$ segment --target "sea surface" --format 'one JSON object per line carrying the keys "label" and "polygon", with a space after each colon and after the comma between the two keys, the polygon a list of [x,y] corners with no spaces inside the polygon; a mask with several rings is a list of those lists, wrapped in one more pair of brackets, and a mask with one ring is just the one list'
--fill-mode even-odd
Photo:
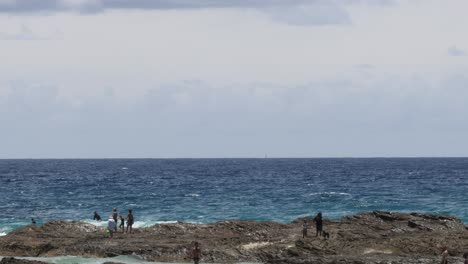
{"label": "sea surface", "polygon": [[92,220],[93,212],[97,211],[105,221],[111,213],[113,207],[117,208],[121,214],[126,215],[128,209],[133,209],[137,227],[180,220],[198,223],[205,223],[228,219],[270,220],[288,222],[300,217],[314,215],[321,211],[325,218],[336,218],[364,211],[383,210],[410,212],[414,211],[454,215],[468,223],[468,158],[373,158],[325,159],[113,159],[91,160],[0,160],[0,236],[29,223],[33,217],[40,224],[53,219],[80,220],[103,225]]}

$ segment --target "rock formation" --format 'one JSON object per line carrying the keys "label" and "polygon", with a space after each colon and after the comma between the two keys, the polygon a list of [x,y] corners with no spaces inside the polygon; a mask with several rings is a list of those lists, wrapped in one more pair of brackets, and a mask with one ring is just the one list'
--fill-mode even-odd
{"label": "rock formation", "polygon": [[172,224],[163,224],[145,228],[134,229],[132,234],[117,233],[111,240],[107,237],[104,229],[86,223],[58,221],[50,222],[42,226],[29,226],[18,229],[0,238],[0,256],[59,256],[70,255],[90,257],[111,257],[121,255],[136,255],[148,261],[169,262],[188,262],[193,240],[201,243],[203,262],[229,263],[238,262],[287,263],[301,264],[312,263],[352,263],[356,264],[377,263],[407,264],[418,263],[438,263],[442,247],[447,245],[453,263],[462,263],[462,254],[468,250],[468,231],[464,224],[457,218],[446,216],[416,213],[409,214],[375,211],[346,217],[339,220],[324,220],[324,230],[330,233],[330,240],[315,236],[315,229],[311,227],[308,238],[302,239],[302,223],[304,219],[309,221],[312,226],[311,218],[300,218],[288,224],[283,223],[231,220],[208,224],[195,224],[180,222]]}

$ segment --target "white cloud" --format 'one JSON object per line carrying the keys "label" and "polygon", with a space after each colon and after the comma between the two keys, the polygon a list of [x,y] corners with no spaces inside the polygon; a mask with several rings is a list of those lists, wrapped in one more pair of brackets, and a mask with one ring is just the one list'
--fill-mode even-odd
{"label": "white cloud", "polygon": [[[61,3],[44,0],[40,2],[2,2],[4,13],[0,15],[0,29],[5,39],[17,41],[0,41],[0,118],[2,125],[0,143],[5,157],[114,157],[147,157],[255,156],[258,152],[276,156],[466,155],[467,109],[467,56],[460,56],[455,59],[446,54],[459,54],[468,44],[464,25],[468,24],[467,2],[454,0],[451,5],[438,1],[399,1],[396,6],[383,1],[315,1],[311,3],[283,1],[206,1],[193,5],[174,6],[176,2],[149,1],[145,4],[160,6],[143,7],[144,2],[111,2],[87,1]],[[27,41],[31,39],[44,39],[55,26],[64,34],[60,37],[41,41]],[[80,12],[95,12],[85,16]]]}
{"label": "white cloud", "polygon": [[278,21],[296,25],[315,25],[346,24],[350,22],[350,16],[346,9],[347,5],[363,4],[373,6],[373,5],[384,6],[390,5],[394,1],[386,0],[373,1],[353,0],[344,1],[338,0],[291,0],[287,1],[279,0],[271,0],[267,1],[259,0],[226,0],[222,1],[212,0],[200,0],[196,1],[188,0],[180,0],[176,1],[172,0],[0,0],[0,13],[17,14],[52,14],[60,12],[97,13],[112,10],[187,10],[214,9],[253,9],[265,12]]}
{"label": "white cloud", "polygon": [[455,46],[449,47],[447,51],[448,55],[457,57],[459,56],[463,56],[465,55],[465,51]]}
{"label": "white cloud", "polygon": [[57,30],[54,32],[42,33],[44,32],[35,32],[28,26],[24,24],[21,24],[19,28],[20,29],[15,29],[8,31],[10,32],[3,31],[5,32],[0,32],[0,40],[15,40],[19,41],[26,40],[49,40],[58,39],[61,37],[61,33]]}
{"label": "white cloud", "polygon": [[33,32],[30,28],[23,24],[18,32],[12,33],[0,32],[0,40],[36,40],[41,38]]}
{"label": "white cloud", "polygon": [[313,4],[309,4],[288,6],[274,7],[263,9],[261,10],[270,15],[273,20],[293,25],[303,26],[316,25],[331,25],[348,24],[352,22],[349,14],[343,6],[339,5],[332,1],[320,1]]}
{"label": "white cloud", "polygon": [[[437,77],[421,74],[374,77],[373,81],[365,82],[348,77],[319,80],[295,84],[250,83],[219,86],[199,81],[193,81],[162,85],[148,89],[145,96],[130,104],[123,104],[117,101],[119,91],[113,89],[111,93],[75,98],[81,102],[78,107],[60,98],[60,87],[52,85],[41,85],[15,84],[0,106],[0,119],[5,128],[0,133],[0,142],[4,147],[17,143],[13,153],[36,153],[34,157],[200,157],[252,156],[260,150],[262,156],[266,152],[273,156],[334,156],[345,153],[350,156],[390,156],[461,155],[468,147],[463,139],[468,130],[465,120],[468,113],[466,105],[468,77],[463,75],[441,75]],[[459,139],[458,145],[443,146],[444,134]],[[38,153],[38,144],[34,138],[41,138],[41,144],[49,146],[44,154]]]}

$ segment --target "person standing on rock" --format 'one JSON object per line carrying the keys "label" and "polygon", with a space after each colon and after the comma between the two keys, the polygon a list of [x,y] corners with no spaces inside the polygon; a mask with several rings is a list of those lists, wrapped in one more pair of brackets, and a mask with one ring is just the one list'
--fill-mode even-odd
{"label": "person standing on rock", "polygon": [[110,216],[108,222],[107,231],[109,234],[109,238],[112,238],[113,236],[113,232],[117,229],[117,225],[113,218],[113,216]]}
{"label": "person standing on rock", "polygon": [[192,251],[192,256],[194,263],[194,264],[198,264],[200,259],[201,254],[201,250],[199,246],[199,242],[195,242],[194,245],[194,247]]}
{"label": "person standing on rock", "polygon": [[120,222],[119,229],[120,229],[123,234],[125,231],[125,223],[124,225],[125,220],[123,216],[121,214],[119,218]]}
{"label": "person standing on rock", "polygon": [[127,227],[126,231],[128,234],[128,232],[132,233],[132,227],[134,223],[134,217],[132,213],[132,209],[128,210],[127,221]]}
{"label": "person standing on rock", "polygon": [[448,264],[448,258],[449,252],[448,254],[448,249],[447,247],[443,247],[442,250],[443,250],[442,255],[442,257],[441,264]]}
{"label": "person standing on rock", "polygon": [[117,221],[118,217],[118,212],[116,208],[115,209],[114,207],[113,212],[112,219],[113,217],[115,224],[116,222],[115,228],[115,232],[117,232],[117,227],[118,219]]}
{"label": "person standing on rock", "polygon": [[303,226],[302,232],[303,238],[307,237],[308,225],[307,220],[305,220],[304,219],[303,224],[302,228]]}
{"label": "person standing on rock", "polygon": [[322,214],[320,211],[315,218],[312,220],[315,222],[316,226],[316,237],[318,236],[322,236],[323,224]]}

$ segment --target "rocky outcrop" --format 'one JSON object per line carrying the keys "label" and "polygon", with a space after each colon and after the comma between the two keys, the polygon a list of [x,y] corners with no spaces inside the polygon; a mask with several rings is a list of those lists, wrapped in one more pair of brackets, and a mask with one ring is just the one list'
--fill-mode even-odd
{"label": "rocky outcrop", "polygon": [[44,262],[28,260],[18,259],[10,257],[5,257],[0,260],[0,264],[47,264]]}
{"label": "rocky outcrop", "polygon": [[148,261],[171,262],[188,262],[193,240],[201,242],[203,262],[231,263],[236,262],[289,263],[299,264],[314,263],[383,263],[401,264],[424,263],[438,263],[442,246],[447,246],[454,263],[462,263],[461,257],[468,248],[468,232],[464,224],[457,218],[446,216],[415,213],[409,214],[375,211],[346,217],[340,220],[324,220],[324,230],[330,234],[330,239],[316,238],[314,229],[309,230],[309,237],[302,238],[302,220],[312,221],[310,218],[300,218],[288,224],[272,222],[242,221],[224,221],[211,224],[195,224],[180,222],[172,224],[163,224],[145,228],[135,229],[133,234],[118,233],[111,239],[107,238],[105,230],[86,223],[58,221],[50,222],[42,226],[28,226],[14,231],[0,239],[0,256],[56,256],[71,255],[91,257],[111,257],[121,255],[136,255]]}

